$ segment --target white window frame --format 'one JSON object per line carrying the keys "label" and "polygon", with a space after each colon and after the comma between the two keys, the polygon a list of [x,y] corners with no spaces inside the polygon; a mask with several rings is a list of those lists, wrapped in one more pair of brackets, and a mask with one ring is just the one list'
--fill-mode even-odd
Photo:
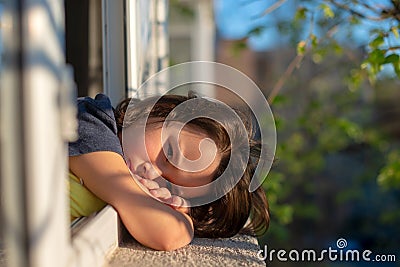
{"label": "white window frame", "polygon": [[[199,0],[195,1],[185,0],[181,0],[180,2],[189,6],[193,10],[194,14],[193,21],[190,23],[182,24],[172,23],[170,26],[170,34],[169,38],[173,39],[183,37],[189,39],[190,53],[188,56],[187,61],[206,61],[215,62],[216,58],[216,28],[214,20],[213,4],[213,0]],[[216,97],[216,91],[211,88],[209,84],[200,84],[196,84],[196,90],[198,93],[206,95],[210,97]],[[208,77],[207,80],[212,81],[214,76],[215,71],[212,67],[203,72],[204,77]]]}
{"label": "white window frame", "polygon": [[124,33],[125,2],[128,3],[134,0],[117,1],[113,0],[102,0],[102,20],[103,42],[103,75],[104,93],[110,97],[111,101],[114,106],[126,96],[126,78],[125,74],[126,70],[125,66],[126,62],[125,56]]}
{"label": "white window frame", "polygon": [[143,98],[149,95],[159,94],[165,91],[167,82],[158,80],[158,83],[148,87],[151,91],[139,91],[140,85],[146,81],[149,77],[163,69],[167,68],[169,63],[169,41],[167,28],[168,20],[168,0],[126,0],[126,51],[127,97]]}
{"label": "white window frame", "polygon": [[[4,51],[5,60],[1,72],[1,140],[2,178],[3,230],[7,266],[35,266],[52,267],[67,262],[69,255],[69,227],[68,223],[65,179],[67,167],[67,147],[64,140],[72,138],[74,133],[69,126],[74,124],[67,96],[71,90],[70,73],[65,65],[64,40],[64,14],[63,1],[35,0],[6,1],[2,24]],[[61,124],[62,117],[65,121]]]}

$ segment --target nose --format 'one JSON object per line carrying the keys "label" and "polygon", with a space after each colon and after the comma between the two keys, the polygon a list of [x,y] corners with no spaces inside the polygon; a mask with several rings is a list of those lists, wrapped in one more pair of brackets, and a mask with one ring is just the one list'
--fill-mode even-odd
{"label": "nose", "polygon": [[148,162],[144,162],[138,166],[136,170],[136,174],[146,179],[150,179],[153,180],[160,176],[161,176],[161,174],[160,172],[155,166]]}
{"label": "nose", "polygon": [[148,162],[142,163],[144,164],[139,165],[136,171],[136,174],[146,179],[148,179],[153,180],[158,183],[160,187],[167,187],[168,183],[166,179],[162,177],[162,173],[160,169],[156,167],[157,166]]}

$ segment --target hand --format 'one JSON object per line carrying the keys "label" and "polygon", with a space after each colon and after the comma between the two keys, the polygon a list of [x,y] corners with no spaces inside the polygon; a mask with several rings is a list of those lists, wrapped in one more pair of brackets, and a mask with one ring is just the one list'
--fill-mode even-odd
{"label": "hand", "polygon": [[190,210],[188,201],[181,197],[176,195],[172,195],[168,188],[164,187],[160,187],[160,186],[156,181],[138,176],[136,176],[136,177],[141,184],[146,188],[147,188],[150,194],[157,199],[173,208],[181,212],[188,214]]}

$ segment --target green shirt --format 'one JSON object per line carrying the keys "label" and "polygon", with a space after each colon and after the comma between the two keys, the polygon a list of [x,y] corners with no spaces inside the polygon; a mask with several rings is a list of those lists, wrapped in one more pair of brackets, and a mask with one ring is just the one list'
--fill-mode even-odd
{"label": "green shirt", "polygon": [[89,216],[95,212],[99,211],[107,204],[97,197],[91,192],[83,185],[78,177],[71,173],[69,173],[68,178],[69,187],[70,207],[70,214],[71,222],[77,218],[84,216]]}

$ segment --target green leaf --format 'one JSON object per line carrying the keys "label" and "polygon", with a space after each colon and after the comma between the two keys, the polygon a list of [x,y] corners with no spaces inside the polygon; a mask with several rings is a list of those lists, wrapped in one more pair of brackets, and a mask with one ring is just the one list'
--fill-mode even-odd
{"label": "green leaf", "polygon": [[381,35],[378,36],[373,40],[369,43],[370,48],[375,49],[376,49],[384,43],[384,37]]}
{"label": "green leaf", "polygon": [[287,102],[287,97],[281,95],[277,95],[273,100],[272,104],[274,105],[285,104],[283,103]]}
{"label": "green leaf", "polygon": [[343,47],[336,42],[333,44],[333,50],[337,55],[341,55],[343,52]]}
{"label": "green leaf", "polygon": [[312,48],[316,48],[318,44],[318,40],[316,36],[313,34],[310,35],[311,44]]}
{"label": "green leaf", "polygon": [[396,62],[398,63],[392,63],[392,65],[397,76],[400,78],[400,62]]}
{"label": "green leaf", "polygon": [[259,26],[253,29],[248,32],[248,36],[257,36],[261,35],[265,28],[264,26]]}
{"label": "green leaf", "polygon": [[232,48],[232,49],[234,56],[238,56],[241,52],[247,49],[247,45],[246,41],[240,40],[241,41],[237,41],[233,43]]}
{"label": "green leaf", "polygon": [[391,30],[392,32],[396,38],[399,38],[399,32],[397,27],[393,26],[392,25]]}
{"label": "green leaf", "polygon": [[348,20],[351,25],[356,25],[360,24],[361,21],[360,20],[357,16],[351,15],[353,16],[350,16]]}
{"label": "green leaf", "polygon": [[398,77],[400,77],[400,56],[396,54],[391,54],[387,56],[386,55],[385,62],[386,64],[390,64],[392,65],[395,72]]}
{"label": "green leaf", "polygon": [[296,11],[294,19],[296,23],[297,21],[298,23],[298,21],[306,19],[307,15],[308,9],[304,7],[299,7]]}
{"label": "green leaf", "polygon": [[312,58],[313,62],[317,64],[319,64],[323,61],[323,57],[321,53],[319,52],[315,52],[317,53],[313,53]]}
{"label": "green leaf", "polygon": [[394,64],[399,63],[399,60],[400,56],[396,54],[391,54],[385,57],[385,63],[393,63],[391,64],[396,63]]}
{"label": "green leaf", "polygon": [[363,132],[359,126],[355,123],[350,121],[343,118],[342,118],[338,120],[338,125],[349,137],[358,142],[362,141],[363,133],[362,135]]}
{"label": "green leaf", "polygon": [[379,185],[386,189],[395,188],[400,188],[400,152],[398,151],[392,151],[388,156],[387,161],[387,165],[382,168],[380,173],[377,179]]}
{"label": "green leaf", "polygon": [[323,10],[324,16],[327,18],[334,18],[335,15],[330,6],[326,4],[321,4],[319,8]]}
{"label": "green leaf", "polygon": [[275,120],[275,125],[276,129],[282,129],[280,128],[284,127],[284,120],[283,120],[279,117],[276,116],[274,122]]}
{"label": "green leaf", "polygon": [[299,55],[303,55],[305,54],[306,46],[306,41],[303,40],[301,41],[297,44],[297,54]]}
{"label": "green leaf", "polygon": [[363,79],[363,73],[365,73],[365,72],[362,68],[360,69],[352,69],[350,72],[350,74],[346,80],[347,80],[347,84],[350,91],[353,92],[358,91],[356,90],[360,89]]}
{"label": "green leaf", "polygon": [[291,222],[293,217],[293,207],[289,205],[285,204],[284,204],[282,205],[281,205],[273,211],[274,213],[277,217],[280,223],[285,224],[287,224]]}
{"label": "green leaf", "polygon": [[385,51],[381,49],[376,49],[369,53],[368,62],[373,65],[381,65],[385,63]]}

